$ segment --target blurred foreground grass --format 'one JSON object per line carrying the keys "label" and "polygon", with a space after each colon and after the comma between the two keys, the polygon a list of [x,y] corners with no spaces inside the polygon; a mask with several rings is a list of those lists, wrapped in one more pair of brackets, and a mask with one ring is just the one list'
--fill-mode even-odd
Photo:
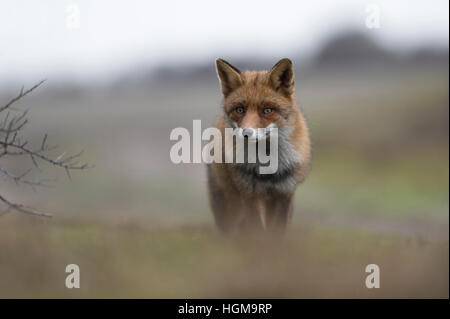
{"label": "blurred foreground grass", "polygon": [[[141,223],[99,224],[34,220],[8,216],[8,221],[0,224],[0,241],[2,245],[0,252],[0,297],[7,298],[15,297],[36,298],[54,297],[171,298],[211,298],[215,297],[272,298],[400,298],[448,298],[448,286],[449,248],[447,240],[432,240],[364,232],[350,229],[307,224],[291,228],[287,237],[281,240],[248,237],[237,239],[226,239],[221,237],[209,226],[165,228],[153,228]],[[71,263],[79,264],[81,271],[81,289],[65,289],[65,266]],[[379,264],[381,271],[381,289],[365,289],[365,266],[372,263]]]}

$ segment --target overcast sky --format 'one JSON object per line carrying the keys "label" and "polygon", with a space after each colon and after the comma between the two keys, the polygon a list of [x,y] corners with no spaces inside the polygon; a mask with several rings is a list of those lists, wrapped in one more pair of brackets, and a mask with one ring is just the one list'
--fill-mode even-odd
{"label": "overcast sky", "polygon": [[[448,47],[448,15],[449,5],[447,0],[419,1],[371,1],[351,0],[307,1],[248,1],[238,0],[216,1],[211,0],[197,1],[151,1],[75,0],[1,0],[0,5],[0,83],[7,81],[34,81],[41,78],[72,76],[76,78],[109,78],[123,70],[141,65],[155,66],[162,62],[191,59],[198,62],[217,56],[252,56],[283,57],[293,53],[308,55],[318,49],[328,37],[342,30],[351,28],[370,33],[386,46],[399,50],[423,46]],[[380,29],[368,29],[364,23],[370,13],[366,11],[368,4],[376,4],[380,10]]]}

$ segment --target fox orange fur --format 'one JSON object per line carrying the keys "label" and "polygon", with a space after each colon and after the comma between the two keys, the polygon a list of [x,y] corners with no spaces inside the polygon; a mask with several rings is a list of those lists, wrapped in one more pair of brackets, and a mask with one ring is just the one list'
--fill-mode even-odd
{"label": "fox orange fur", "polygon": [[226,233],[255,229],[279,232],[283,232],[292,217],[294,193],[298,184],[302,182],[306,176],[310,166],[311,150],[308,126],[294,96],[294,73],[292,63],[289,59],[282,59],[269,71],[241,71],[222,59],[216,59],[216,66],[224,98],[222,112],[216,123],[216,127],[225,135],[225,128],[237,128],[254,130],[260,128],[266,128],[270,125],[277,127],[280,136],[278,144],[279,164],[277,171],[273,174],[263,175],[259,173],[257,165],[248,163],[208,163],[208,184],[210,203],[218,228]]}

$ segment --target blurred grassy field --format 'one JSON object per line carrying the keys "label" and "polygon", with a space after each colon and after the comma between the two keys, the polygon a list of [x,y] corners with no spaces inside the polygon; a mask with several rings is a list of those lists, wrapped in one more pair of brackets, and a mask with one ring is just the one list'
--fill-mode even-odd
{"label": "blurred grassy field", "polygon": [[[376,298],[381,297],[424,298],[448,296],[448,241],[387,235],[313,224],[292,227],[285,240],[246,238],[225,240],[217,235],[211,226],[155,228],[137,223],[114,225],[102,223],[46,222],[29,220],[21,223],[0,224],[0,239],[3,246],[0,252],[0,297],[99,297],[126,298],[130,297],[149,298],[210,298],[214,297],[271,298]],[[65,265],[76,262],[81,268],[81,289],[65,289]],[[381,289],[365,289],[365,266],[371,263],[379,264],[381,271]]]}
{"label": "blurred grassy field", "polygon": [[[54,92],[49,88],[22,103],[30,108],[31,125],[28,132],[35,137],[48,132],[52,141],[74,151],[86,149],[85,160],[97,166],[91,170],[74,174],[71,182],[47,166],[48,175],[60,179],[55,188],[32,191],[1,182],[0,189],[14,199],[55,214],[50,221],[9,213],[0,218],[0,297],[226,297],[347,298],[448,297],[449,254],[448,237],[449,217],[448,64],[446,68],[425,68],[377,71],[371,75],[330,73],[310,75],[297,74],[297,95],[310,123],[314,147],[313,167],[309,177],[296,193],[294,220],[284,240],[247,238],[225,239],[216,234],[206,198],[204,165],[174,165],[169,160],[169,131],[178,126],[191,128],[192,119],[202,119],[204,123],[212,123],[219,112],[220,97],[218,83],[196,83],[158,88],[132,88],[123,91],[105,90]],[[81,289],[69,290],[64,287],[65,265],[76,262],[81,268]],[[381,269],[381,288],[376,290],[365,289],[365,265],[377,263]],[[11,163],[12,168],[20,169],[17,163]]]}

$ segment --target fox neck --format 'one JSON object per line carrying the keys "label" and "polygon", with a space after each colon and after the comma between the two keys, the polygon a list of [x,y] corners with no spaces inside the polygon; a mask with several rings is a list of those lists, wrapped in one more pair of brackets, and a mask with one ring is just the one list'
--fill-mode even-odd
{"label": "fox neck", "polygon": [[[299,163],[301,163],[301,157],[291,144],[290,139],[293,129],[288,127],[282,127],[278,129],[278,170],[272,175],[281,175],[287,172],[292,170]],[[260,175],[259,168],[262,165],[266,165],[260,163],[258,157],[258,152],[256,152],[256,163],[252,163],[248,162],[247,153],[248,155],[248,142],[245,142],[244,145],[245,157],[244,155],[245,163],[237,163],[235,164],[239,169],[244,170],[249,173],[252,173],[256,175]],[[258,145],[264,145],[266,149],[266,155],[270,155],[270,139],[268,136],[267,139],[264,143],[258,143],[258,141],[254,142]]]}

